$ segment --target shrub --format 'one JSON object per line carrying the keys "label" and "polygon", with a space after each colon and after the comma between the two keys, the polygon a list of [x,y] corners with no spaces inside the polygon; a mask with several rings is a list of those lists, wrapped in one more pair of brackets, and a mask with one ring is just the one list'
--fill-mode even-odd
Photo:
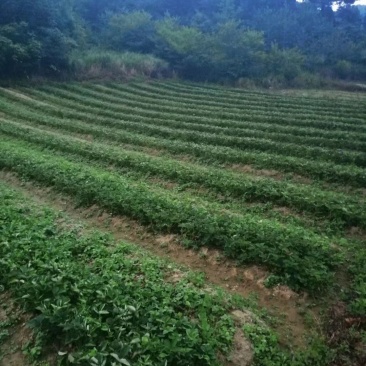
{"label": "shrub", "polygon": [[71,67],[76,78],[80,80],[87,79],[127,79],[136,76],[140,76],[155,77],[168,72],[169,68],[168,63],[154,56],[128,52],[120,53],[116,52],[93,49],[89,51],[81,53],[75,53],[71,56],[70,63]]}

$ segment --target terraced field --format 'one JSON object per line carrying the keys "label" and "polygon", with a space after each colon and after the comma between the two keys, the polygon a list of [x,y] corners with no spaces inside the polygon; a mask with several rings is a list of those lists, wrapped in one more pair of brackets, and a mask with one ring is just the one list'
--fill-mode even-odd
{"label": "terraced field", "polygon": [[[185,248],[215,250],[223,257],[243,268],[260,268],[267,274],[263,282],[269,287],[285,285],[300,294],[305,292],[319,302],[346,304],[348,317],[355,319],[350,327],[362,335],[366,310],[366,95],[330,92],[319,94],[294,92],[290,94],[258,92],[166,81],[149,83],[135,82],[124,84],[49,84],[36,87],[0,88],[0,168],[43,188],[50,188],[70,198],[78,205],[88,207],[96,205],[114,216],[122,216],[133,220],[154,234],[174,236],[174,240]],[[215,357],[211,356],[204,364],[210,364]],[[257,364],[265,364],[257,358]]]}

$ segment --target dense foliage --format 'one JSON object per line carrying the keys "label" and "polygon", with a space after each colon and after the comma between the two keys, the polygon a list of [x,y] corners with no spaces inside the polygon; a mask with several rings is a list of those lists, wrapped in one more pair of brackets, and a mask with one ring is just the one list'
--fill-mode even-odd
{"label": "dense foliage", "polygon": [[[362,7],[351,6],[355,1],[308,0],[300,3],[293,0],[205,0],[193,1],[161,0],[112,0],[108,1],[94,0],[26,0],[5,0],[0,3],[0,77],[28,76],[35,74],[53,75],[72,71],[95,76],[96,72],[90,64],[89,70],[76,68],[83,59],[94,60],[97,69],[102,67],[100,59],[88,56],[88,52],[105,54],[104,67],[109,67],[116,58],[116,53],[132,52],[153,55],[169,62],[171,69],[183,77],[198,80],[240,80],[247,83],[249,79],[260,80],[268,86],[278,83],[312,83],[316,75],[358,79],[366,78],[366,17]],[[114,75],[121,71],[121,67],[113,67]],[[332,3],[339,3],[338,11],[333,10]],[[162,68],[158,67],[152,71],[160,72]],[[112,60],[105,61],[109,54]]]}

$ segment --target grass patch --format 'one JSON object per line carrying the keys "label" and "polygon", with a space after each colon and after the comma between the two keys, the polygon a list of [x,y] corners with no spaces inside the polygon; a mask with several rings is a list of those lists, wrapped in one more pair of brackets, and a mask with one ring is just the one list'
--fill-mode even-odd
{"label": "grass patch", "polygon": [[156,77],[168,73],[169,66],[166,62],[154,56],[128,52],[121,53],[117,52],[94,49],[87,51],[74,53],[70,58],[70,66],[77,80],[103,79],[114,80],[124,80],[140,76],[151,77]]}

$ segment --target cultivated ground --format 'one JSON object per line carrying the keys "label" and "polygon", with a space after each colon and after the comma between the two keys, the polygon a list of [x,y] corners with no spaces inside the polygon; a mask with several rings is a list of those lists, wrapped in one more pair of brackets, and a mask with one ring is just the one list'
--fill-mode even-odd
{"label": "cultivated ground", "polygon": [[[3,264],[3,298],[7,307],[20,306],[18,319],[22,325],[32,319],[32,333],[4,312],[0,316],[0,358],[24,356],[36,362],[90,364],[183,365],[243,364],[266,365],[361,365],[365,363],[366,267],[366,95],[361,93],[305,91],[279,92],[257,92],[167,81],[118,84],[76,83],[0,89],[0,163],[4,213],[0,216],[1,254],[7,258]],[[113,298],[105,311],[105,291],[95,301],[84,294],[123,280],[131,284],[128,300],[133,308],[124,308],[120,302],[126,300],[118,287],[110,287]],[[88,237],[91,227],[112,234],[112,238],[92,245]],[[142,316],[119,318],[113,309],[117,307],[135,313],[139,303],[141,314],[154,314],[153,320]],[[27,257],[33,285],[13,287],[25,276],[15,268],[26,268]],[[48,293],[55,278],[52,271],[61,272],[62,292]],[[80,284],[86,290],[74,298],[75,281],[91,277],[93,282]],[[125,256],[136,250],[135,260],[147,271],[137,272]],[[117,332],[108,326],[117,319],[128,328]],[[80,337],[88,322],[95,325],[95,333]],[[71,228],[80,227],[80,221],[84,228],[72,237],[63,238]],[[113,258],[124,263],[122,267],[107,256],[104,248],[113,248]],[[80,261],[74,258],[73,245],[83,247]],[[51,253],[58,259],[54,267],[45,269]],[[165,260],[153,259],[136,247],[142,247]],[[140,282],[149,279],[149,292],[142,291]],[[213,285],[225,290],[225,295],[219,297]],[[127,244],[117,244],[121,241],[137,244],[134,250]],[[16,338],[27,339],[28,344],[17,344]],[[124,346],[115,346],[115,339],[120,339]],[[40,237],[32,229],[39,224]],[[187,266],[196,272],[186,275]],[[20,332],[26,332],[26,337],[14,336]],[[178,283],[180,291],[171,295]],[[116,280],[116,272],[125,277]],[[40,250],[46,245],[50,253]]]}

